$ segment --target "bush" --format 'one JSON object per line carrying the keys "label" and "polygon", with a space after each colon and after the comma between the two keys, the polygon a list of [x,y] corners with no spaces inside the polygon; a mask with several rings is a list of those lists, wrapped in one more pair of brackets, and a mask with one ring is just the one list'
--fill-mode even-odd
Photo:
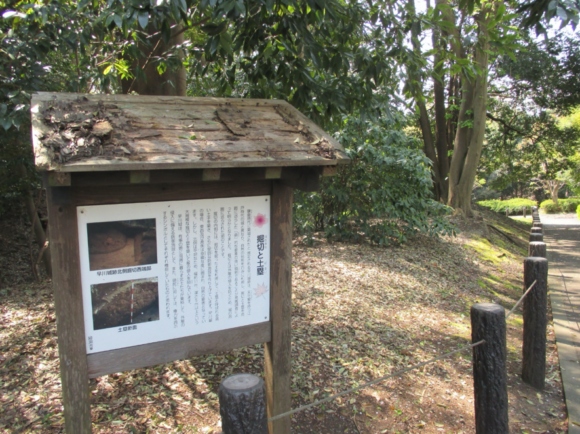
{"label": "bush", "polygon": [[525,209],[531,212],[531,207],[537,204],[535,201],[528,199],[514,198],[516,199],[502,200],[492,200],[482,201],[476,202],[480,205],[488,208],[496,212],[504,214],[514,215],[518,215],[523,214],[524,210]]}
{"label": "bush", "polygon": [[551,214],[557,213],[561,213],[562,209],[560,205],[560,201],[559,199],[559,204],[557,205],[550,199],[543,201],[540,205],[540,209],[546,213]]}
{"label": "bush", "polygon": [[580,198],[570,198],[566,199],[560,199],[559,202],[560,203],[563,210],[563,212],[570,213],[574,213],[577,209],[577,208],[580,204]]}
{"label": "bush", "polygon": [[579,220],[580,218],[580,205],[579,205],[576,210],[577,216]]}
{"label": "bush", "polygon": [[555,205],[553,201],[550,199],[543,201],[540,205],[540,209],[549,214],[554,213],[560,213],[562,212],[567,213],[571,213],[575,211],[580,203],[580,198],[570,198],[566,199],[558,199],[558,205]]}
{"label": "bush", "polygon": [[323,180],[320,193],[297,193],[294,211],[295,230],[310,237],[316,231],[323,231],[325,236],[330,239],[356,241],[368,240],[379,245],[405,242],[410,234],[421,232],[434,236],[441,234],[455,234],[455,229],[444,216],[449,213],[450,209],[434,200],[432,194],[432,182],[429,161],[421,151],[419,143],[401,131],[402,125],[396,120],[382,120],[374,123],[357,119],[346,121],[343,129],[337,136],[351,160],[351,164],[340,168],[336,176]]}

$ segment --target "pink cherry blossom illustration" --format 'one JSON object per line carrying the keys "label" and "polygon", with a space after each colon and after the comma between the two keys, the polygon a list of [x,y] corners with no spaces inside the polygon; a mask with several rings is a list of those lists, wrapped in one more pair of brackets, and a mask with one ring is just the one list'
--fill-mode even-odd
{"label": "pink cherry blossom illustration", "polygon": [[264,215],[259,213],[259,214],[256,215],[254,219],[254,226],[261,228],[261,227],[265,225],[268,221],[267,217]]}
{"label": "pink cherry blossom illustration", "polygon": [[256,298],[257,297],[261,296],[267,293],[268,292],[268,288],[263,284],[259,284],[254,290]]}

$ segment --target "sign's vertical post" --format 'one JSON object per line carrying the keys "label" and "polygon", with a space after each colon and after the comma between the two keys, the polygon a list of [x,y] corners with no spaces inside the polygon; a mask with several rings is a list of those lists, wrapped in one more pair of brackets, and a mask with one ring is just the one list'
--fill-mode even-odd
{"label": "sign's vertical post", "polygon": [[[270,318],[272,326],[272,334],[271,341],[265,345],[265,371],[266,395],[268,418],[291,410],[291,331],[292,285],[291,278],[292,256],[292,221],[293,189],[278,182],[273,182],[271,201],[271,282],[270,286],[271,296],[271,311]],[[269,434],[290,434],[290,416],[269,423]]]}
{"label": "sign's vertical post", "polygon": [[89,396],[89,386],[87,372],[87,363],[79,255],[76,208],[72,200],[71,187],[47,187],[50,244],[52,253],[52,263],[54,298],[57,321],[57,330],[65,425],[65,431],[69,434],[88,434],[92,432]]}

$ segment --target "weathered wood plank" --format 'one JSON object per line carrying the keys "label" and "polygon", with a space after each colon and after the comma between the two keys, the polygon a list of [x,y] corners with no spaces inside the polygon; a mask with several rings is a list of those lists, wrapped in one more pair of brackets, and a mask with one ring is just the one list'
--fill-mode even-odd
{"label": "weathered wood plank", "polygon": [[[290,178],[296,178],[296,174],[280,167],[272,167],[268,168],[259,167],[255,168],[227,168],[221,169],[219,181],[228,181],[239,180],[243,181],[277,179]],[[130,178],[132,172],[124,171],[118,171],[114,172],[76,172],[70,173],[72,185],[77,187],[94,186],[104,186],[123,185],[134,183]],[[153,184],[191,183],[202,182],[203,173],[203,169],[180,169],[176,170],[158,170],[149,172],[149,179],[148,183]],[[311,169],[317,173],[321,173],[323,168],[315,166]]]}
{"label": "weathered wood plank", "polygon": [[271,322],[263,322],[257,324],[181,338],[126,348],[91,354],[87,356],[88,364],[88,376],[92,378],[108,374],[155,365],[212,353],[231,350],[236,348],[268,342],[271,338]]}
{"label": "weathered wood plank", "polygon": [[153,136],[146,139],[133,139],[129,133],[123,137],[136,153],[136,157],[147,159],[150,154],[161,153],[175,155],[187,155],[192,153],[215,152],[220,154],[220,158],[226,158],[231,154],[243,152],[263,152],[262,157],[271,156],[275,159],[278,152],[297,152],[316,155],[317,145],[306,143],[300,134],[282,133],[271,132],[267,133],[260,133],[260,137],[256,135],[240,138],[220,132],[206,136],[170,130],[162,138]]}
{"label": "weathered wood plank", "polygon": [[257,181],[224,181],[193,184],[186,183],[180,184],[144,184],[113,186],[88,186],[73,188],[73,201],[79,206],[86,205],[129,203],[199,199],[267,195],[271,194],[271,182]]}
{"label": "weathered wood plank", "polygon": [[[177,117],[173,118],[167,117],[161,122],[159,117],[142,115],[137,119],[131,120],[131,125],[137,129],[179,130],[181,131],[190,130],[203,133],[214,131],[227,131],[227,128],[221,123],[208,116],[209,119],[192,119],[191,116],[182,119]],[[251,123],[251,130],[257,130],[272,129],[276,131],[287,132],[298,132],[299,130],[295,127],[286,123],[281,119],[271,118],[267,119],[261,118],[254,118]]]}
{"label": "weathered wood plank", "polygon": [[[275,167],[336,165],[338,161],[299,152],[278,152],[273,156],[264,157],[264,151],[259,152],[240,152],[223,154],[203,152],[184,155],[153,155],[141,160],[131,160],[127,158],[120,157],[109,159],[97,157],[85,160],[70,162],[62,166],[56,166],[51,169],[66,172],[115,171],[150,170],[175,169],[231,168],[240,167]],[[346,160],[338,160],[341,164]]]}
{"label": "weathered wood plank", "polygon": [[[268,417],[272,417],[287,411],[291,409],[291,325],[292,305],[291,301],[292,293],[291,275],[292,259],[292,215],[293,189],[274,180],[272,189],[271,218],[271,308],[272,336],[271,341],[265,345],[265,368],[264,377],[266,385],[266,390]],[[290,434],[290,416],[269,423],[269,434]]]}
{"label": "weathered wood plank", "polygon": [[[135,103],[135,96],[124,94],[101,94],[97,95],[91,94],[50,92],[39,92],[34,94],[39,102],[49,102],[54,100],[55,96],[62,100],[72,101],[78,98],[79,96],[86,97],[91,100],[99,100],[107,102],[118,102]],[[269,99],[246,99],[242,98],[238,99],[228,98],[202,97],[195,97],[196,105],[211,105],[213,106],[223,104],[227,105],[234,103],[241,106],[271,106],[280,104],[281,100]],[[172,96],[139,95],[139,104],[156,104],[163,103],[164,105],[175,104],[191,103],[192,98],[188,97]]]}
{"label": "weathered wood plank", "polygon": [[173,128],[168,128],[164,122],[158,120],[157,123],[149,123],[148,125],[138,126],[132,125],[132,129],[120,132],[123,138],[133,141],[149,139],[165,140],[169,138],[184,138],[189,139],[190,135],[194,135],[198,138],[192,140],[203,141],[228,141],[237,140],[248,141],[264,139],[286,141],[300,139],[302,145],[306,144],[305,137],[298,129],[292,128],[284,128],[283,125],[277,126],[276,122],[266,121],[261,122],[259,126],[251,124],[247,126],[243,136],[235,134],[223,126],[210,129],[196,128],[195,124],[190,124],[179,127],[175,124]]}
{"label": "weathered wood plank", "polygon": [[118,95],[92,95],[41,93],[33,95],[32,107],[33,143],[37,167],[43,170],[66,172],[85,171],[110,171],[194,168],[258,167],[318,165],[334,165],[349,161],[341,146],[331,137],[287,103],[282,101]]}
{"label": "weathered wood plank", "polygon": [[49,237],[52,254],[52,278],[57,325],[58,345],[60,360],[60,367],[65,424],[66,432],[70,434],[86,434],[91,432],[91,421],[87,372],[87,364],[79,256],[78,249],[77,217],[75,204],[66,196],[72,188],[67,187],[51,188],[47,188],[49,224]]}
{"label": "weathered wood plank", "polygon": [[[209,127],[214,126],[222,128],[227,128],[226,122],[217,114],[225,110],[232,108],[239,110],[243,110],[246,119],[252,123],[256,121],[276,122],[277,126],[285,124],[282,117],[270,106],[241,105],[235,100],[231,100],[232,104],[201,105],[196,103],[197,99],[192,99],[187,103],[167,105],[165,103],[149,104],[141,104],[140,102],[126,103],[108,103],[111,107],[108,111],[113,114],[125,114],[132,123],[137,122],[142,119],[148,120],[152,120],[154,125],[162,126],[165,120],[176,120],[201,123]],[[232,118],[226,118],[229,122]]]}
{"label": "weathered wood plank", "polygon": [[280,105],[276,107],[277,111],[297,120],[297,121],[302,123],[316,138],[324,138],[328,140],[333,146],[337,150],[343,153],[344,149],[341,144],[328,134],[312,121],[303,114],[294,108],[292,105],[285,101],[280,101]]}

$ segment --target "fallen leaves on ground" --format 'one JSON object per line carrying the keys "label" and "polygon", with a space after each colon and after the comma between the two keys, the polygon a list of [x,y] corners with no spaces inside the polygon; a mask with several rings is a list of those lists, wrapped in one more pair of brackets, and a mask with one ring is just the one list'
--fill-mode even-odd
{"label": "fallen leaves on ground", "polygon": [[[456,238],[432,239],[419,235],[403,246],[389,248],[319,241],[312,247],[295,242],[293,267],[292,376],[293,407],[303,405],[470,344],[470,306],[477,302],[496,302],[510,309],[522,293],[522,250],[496,231],[487,232],[482,221],[460,225],[464,231]],[[263,374],[263,347],[257,346],[101,377],[90,382],[93,433],[220,433],[217,387],[226,375],[243,372]],[[471,350],[466,351],[291,417],[293,433],[474,433],[474,422]],[[57,433],[64,431],[54,307],[49,282],[21,284],[22,279],[1,289],[0,326],[0,431],[8,433]],[[520,309],[508,320],[508,371],[511,432],[567,433],[567,423],[553,329],[548,333],[547,387],[542,393],[522,383],[520,378],[522,323]],[[504,228],[512,236],[526,236],[527,226],[485,213],[495,226]]]}

